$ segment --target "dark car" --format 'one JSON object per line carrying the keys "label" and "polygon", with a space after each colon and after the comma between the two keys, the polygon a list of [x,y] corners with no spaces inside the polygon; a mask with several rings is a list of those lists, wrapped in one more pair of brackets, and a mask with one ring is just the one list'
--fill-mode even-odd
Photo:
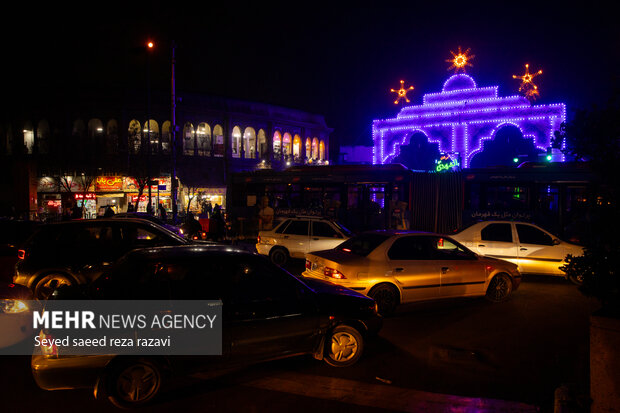
{"label": "dark car", "polygon": [[[373,300],[352,290],[318,280],[301,280],[259,255],[227,246],[204,246],[168,247],[132,251],[88,287],[61,287],[54,296],[59,299],[78,298],[116,300],[170,299],[175,300],[221,300],[223,313],[222,356],[161,356],[157,358],[132,358],[111,355],[91,356],[33,355],[32,370],[37,383],[42,389],[94,388],[96,397],[104,396],[117,405],[126,406],[146,403],[158,393],[163,377],[169,378],[202,370],[218,371],[240,365],[304,354],[311,354],[333,366],[351,366],[361,357],[367,337],[378,332],[382,322]],[[126,390],[140,388],[140,393]],[[84,293],[75,294],[80,288]]]}
{"label": "dark car", "polygon": [[183,231],[182,233],[181,228],[167,223],[161,219],[151,214],[144,212],[125,212],[121,213],[117,213],[109,218],[116,219],[120,219],[135,218],[144,219],[150,221],[167,229],[172,232],[176,233],[178,235],[183,236]]}
{"label": "dark car", "polygon": [[185,239],[156,224],[145,220],[128,218],[122,220],[116,219],[78,220],[44,225],[40,227],[19,252],[19,260],[15,267],[14,283],[25,285],[33,290],[35,298],[40,299],[46,298],[56,287],[62,285],[85,284],[95,279],[111,264],[126,253],[134,249],[170,245],[182,245],[189,242]]}
{"label": "dark car", "polygon": [[0,218],[0,282],[12,282],[16,263],[18,260],[18,251],[26,240],[35,232],[40,223],[34,221]]}

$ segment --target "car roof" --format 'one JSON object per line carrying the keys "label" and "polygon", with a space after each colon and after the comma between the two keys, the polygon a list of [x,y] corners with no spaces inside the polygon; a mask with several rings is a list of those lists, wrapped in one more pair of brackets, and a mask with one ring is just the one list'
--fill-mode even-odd
{"label": "car roof", "polygon": [[95,223],[113,223],[117,224],[120,222],[124,223],[129,222],[142,223],[146,223],[155,226],[153,222],[147,219],[136,217],[126,217],[121,221],[111,218],[85,219],[79,219],[67,221],[53,222],[45,225],[48,226],[53,226],[76,225],[83,225]]}
{"label": "car roof", "polygon": [[360,234],[380,234],[388,236],[414,235],[432,235],[436,236],[445,237],[445,235],[437,233],[431,232],[411,230],[405,230],[389,229],[387,230],[378,230],[366,231]]}
{"label": "car roof", "polygon": [[258,254],[254,253],[238,247],[224,244],[207,244],[203,245],[189,244],[191,245],[171,246],[166,246],[138,249],[131,251],[127,256],[149,259],[180,258],[188,258],[213,255],[250,256],[258,256]]}

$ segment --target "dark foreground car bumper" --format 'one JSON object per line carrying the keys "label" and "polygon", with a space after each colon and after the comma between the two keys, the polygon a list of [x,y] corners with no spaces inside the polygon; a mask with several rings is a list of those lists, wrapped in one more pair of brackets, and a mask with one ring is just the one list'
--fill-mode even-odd
{"label": "dark foreground car bumper", "polygon": [[33,355],[31,362],[33,376],[38,386],[43,389],[48,390],[73,389],[80,388],[94,388],[97,382],[99,376],[107,364],[112,360],[113,356],[105,355],[50,358],[46,356],[38,355]]}
{"label": "dark foreground car bumper", "polygon": [[383,319],[380,315],[376,315],[376,316],[363,320],[363,322],[366,326],[367,332],[370,335],[377,335],[378,333],[381,329],[383,325]]}

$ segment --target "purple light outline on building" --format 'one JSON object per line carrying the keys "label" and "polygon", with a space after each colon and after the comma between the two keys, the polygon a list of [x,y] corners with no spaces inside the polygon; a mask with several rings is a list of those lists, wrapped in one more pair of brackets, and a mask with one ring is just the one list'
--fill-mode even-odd
{"label": "purple light outline on building", "polygon": [[[385,164],[399,156],[401,148],[415,132],[421,132],[426,136],[429,143],[437,143],[441,152],[458,152],[462,154],[466,169],[474,156],[483,150],[484,142],[495,137],[498,130],[505,125],[513,125],[519,129],[525,138],[531,138],[536,148],[543,151],[549,146],[555,129],[566,119],[566,108],[563,103],[532,106],[526,98],[516,95],[498,98],[498,86],[478,88],[474,79],[465,74],[456,74],[447,79],[441,92],[423,95],[423,105],[412,105],[402,108],[395,119],[373,120],[373,163]],[[449,145],[444,145],[440,136],[431,129],[438,128],[451,129]],[[487,125],[492,127],[491,134],[480,131],[471,137],[471,125]],[[385,156],[386,146],[392,147],[390,153]],[[529,133],[533,131],[549,130],[542,133]],[[405,131],[404,137],[399,135]]]}

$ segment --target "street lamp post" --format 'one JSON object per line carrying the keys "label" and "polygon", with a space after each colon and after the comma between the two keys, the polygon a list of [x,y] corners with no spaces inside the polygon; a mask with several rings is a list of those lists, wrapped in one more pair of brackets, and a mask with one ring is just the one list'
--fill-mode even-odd
{"label": "street lamp post", "polygon": [[171,187],[172,207],[173,223],[177,222],[178,209],[177,206],[177,189],[176,166],[176,132],[177,127],[175,114],[176,110],[175,81],[175,53],[176,45],[174,41],[172,41],[171,60],[171,142],[171,154],[172,158],[171,161],[172,165],[171,170]]}
{"label": "street lamp post", "polygon": [[147,44],[147,175],[148,197],[147,212],[153,212],[152,203],[152,187],[151,183],[152,179],[151,172],[151,145],[150,110],[151,97],[150,82],[150,51],[154,48],[154,44],[151,40]]}

